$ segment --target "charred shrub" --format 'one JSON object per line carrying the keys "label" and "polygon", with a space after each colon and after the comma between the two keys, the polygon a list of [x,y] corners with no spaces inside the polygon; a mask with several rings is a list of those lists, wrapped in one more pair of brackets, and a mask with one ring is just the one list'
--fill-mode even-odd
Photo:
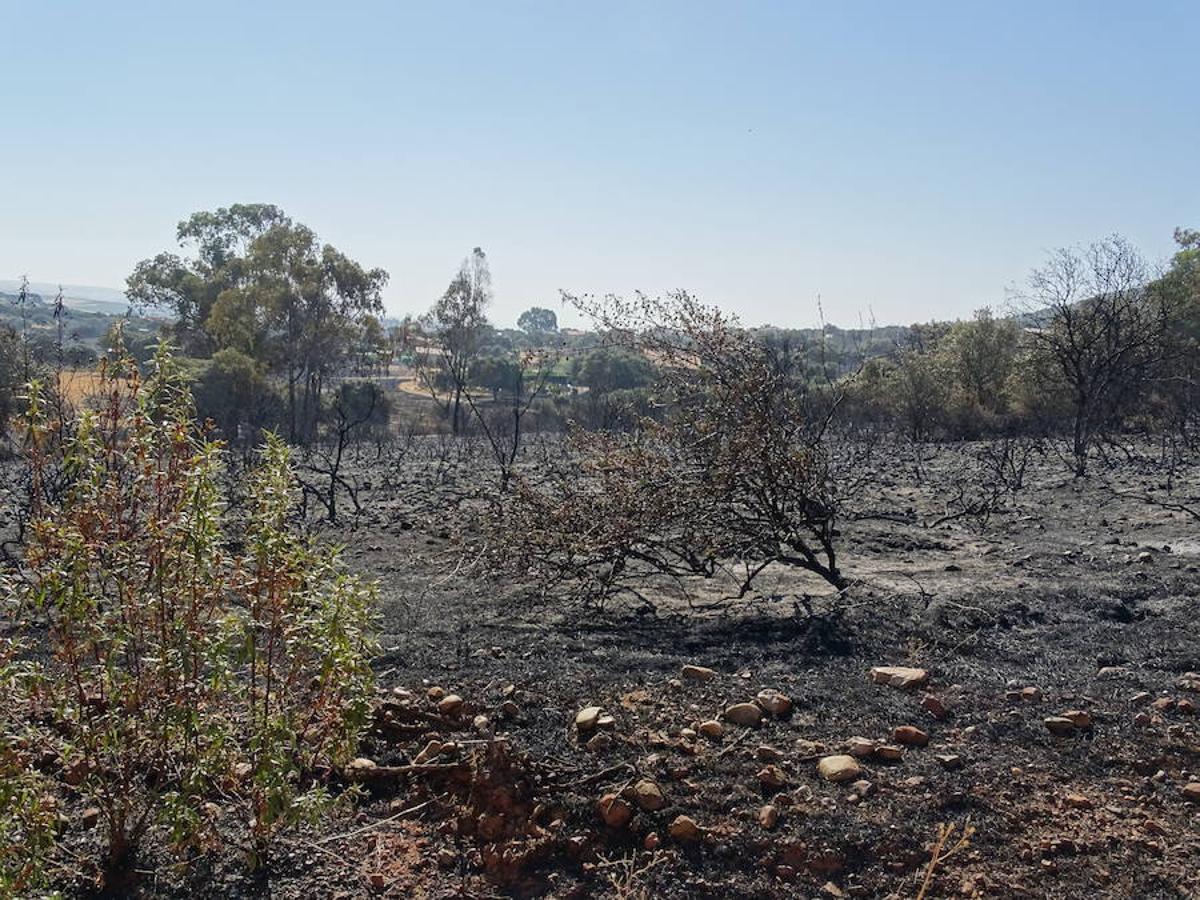
{"label": "charred shrub", "polygon": [[716,310],[701,305],[684,293],[659,300],[580,302],[616,342],[653,360],[661,375],[655,387],[656,415],[641,417],[633,433],[575,431],[565,464],[536,483],[521,479],[511,497],[499,499],[486,526],[487,550],[495,564],[530,575],[541,590],[561,589],[581,600],[598,603],[623,592],[652,605],[644,589],[647,577],[727,579],[736,598],[750,594],[757,576],[774,564],[812,572],[840,590],[847,586],[837,562],[836,531],[839,503],[831,481],[826,435],[834,404],[821,400],[758,341]]}

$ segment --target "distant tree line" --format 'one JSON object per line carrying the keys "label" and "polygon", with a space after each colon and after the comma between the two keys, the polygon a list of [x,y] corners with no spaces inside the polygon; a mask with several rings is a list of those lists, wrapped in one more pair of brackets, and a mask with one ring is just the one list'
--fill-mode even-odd
{"label": "distant tree line", "polygon": [[1015,297],[1011,316],[999,317],[986,308],[967,321],[913,326],[892,352],[867,360],[856,378],[843,414],[850,422],[895,430],[916,441],[968,439],[1017,434],[1066,437],[1072,466],[1078,476],[1086,472],[1090,455],[1123,432],[1163,432],[1194,446],[1200,425],[1200,383],[1198,373],[1200,326],[1200,232],[1180,230],[1175,233],[1178,249],[1166,271],[1155,273],[1130,243],[1116,236],[1084,248],[1059,250],[1031,274],[1026,288]]}
{"label": "distant tree line", "polygon": [[[388,273],[361,265],[271,204],[237,204],[190,216],[177,227],[178,252],[164,252],[138,263],[128,280],[128,295],[137,310],[170,310],[170,322],[73,314],[67,322],[60,307],[27,293],[6,297],[0,323],[0,414],[13,412],[30,367],[85,367],[117,345],[142,364],[153,355],[160,325],[185,359],[201,416],[213,419],[226,438],[255,444],[264,429],[277,429],[298,445],[384,436],[394,413],[396,382],[381,384],[396,363],[431,400],[437,420],[420,426],[486,435],[499,459],[514,458],[521,436],[531,430],[628,429],[646,415],[661,415],[659,360],[641,346],[599,326],[588,332],[561,330],[555,310],[535,305],[519,316],[516,329],[496,327],[488,318],[493,295],[489,262],[482,248],[472,250],[426,314],[386,327],[380,298]],[[840,395],[839,425],[900,434],[916,442],[1024,435],[1063,436],[1076,473],[1085,473],[1090,456],[1124,431],[1156,431],[1192,445],[1199,421],[1200,231],[1179,229],[1175,257],[1158,272],[1119,236],[1053,254],[1003,312],[985,308],[966,321],[872,328],[752,329],[773,364],[811,390],[836,388]]]}

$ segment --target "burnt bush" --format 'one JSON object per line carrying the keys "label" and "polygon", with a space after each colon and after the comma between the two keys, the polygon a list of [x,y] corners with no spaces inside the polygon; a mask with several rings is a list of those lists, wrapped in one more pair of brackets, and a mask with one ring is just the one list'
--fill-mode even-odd
{"label": "burnt bush", "polygon": [[838,564],[836,525],[840,504],[831,476],[826,434],[837,404],[813,392],[757,340],[721,313],[682,293],[659,299],[576,301],[625,349],[653,359],[660,374],[653,390],[657,415],[640,417],[634,432],[574,431],[564,462],[538,480],[518,479],[512,496],[497,500],[485,525],[486,552],[495,565],[530,578],[543,593],[555,590],[592,604],[623,593],[653,606],[645,588],[647,573],[675,579],[726,579],[735,598],[752,593],[757,576],[775,564],[814,573],[839,590],[848,586]]}

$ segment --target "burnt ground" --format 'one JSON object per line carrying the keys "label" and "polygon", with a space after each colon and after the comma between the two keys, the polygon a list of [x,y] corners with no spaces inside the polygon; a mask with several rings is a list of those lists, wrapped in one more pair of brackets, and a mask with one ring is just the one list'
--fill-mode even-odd
{"label": "burnt ground", "polygon": [[[379,579],[384,652],[378,662],[382,714],[362,753],[383,768],[362,774],[367,794],[303,833],[283,838],[266,887],[248,880],[231,851],[181,865],[148,859],[139,895],[326,897],[414,896],[917,897],[941,823],[974,828],[970,843],[937,867],[927,897],[1200,897],[1200,803],[1187,800],[1183,786],[1200,780],[1199,670],[1200,523],[1145,499],[1196,496],[1197,472],[1171,478],[1151,459],[1123,459],[1077,481],[1051,453],[1036,460],[1024,489],[985,519],[965,516],[931,527],[971,467],[972,447],[942,448],[917,461],[908,450],[877,456],[872,490],[856,507],[905,519],[851,522],[844,529],[842,563],[854,581],[836,629],[816,626],[797,596],[826,611],[829,589],[804,576],[780,572],[759,599],[714,605],[722,591],[701,585],[690,599],[664,589],[658,614],[615,606],[600,613],[533,599],[522,586],[484,577],[461,554],[454,535],[462,509],[490,475],[429,445],[396,462],[359,465],[364,514],[317,532],[344,544],[350,566]],[[926,731],[929,745],[905,747],[899,761],[865,758],[855,781],[835,784],[818,777],[816,760],[859,736],[886,744],[903,724]],[[721,719],[727,706],[752,700],[765,689],[784,693],[793,708],[747,729]],[[913,692],[871,682],[869,670],[886,664],[925,668],[929,684]],[[607,826],[596,808],[603,794],[628,795],[630,821]],[[1068,711],[1087,712],[1091,724],[1055,737],[1043,721]],[[645,779],[659,785],[662,808],[642,810],[627,789]],[[598,706],[613,720],[581,735],[574,717],[584,707]],[[697,836],[673,837],[671,825],[682,814],[700,826]],[[711,681],[684,679],[685,664],[712,668]],[[758,773],[776,765],[784,784],[766,788]],[[72,827],[65,843],[79,853],[89,834]],[[721,737],[696,733],[707,720],[723,720]],[[928,694],[947,708],[939,719],[922,706]],[[773,828],[759,821],[765,804],[779,812]],[[447,693],[463,698],[461,709],[437,705]]]}

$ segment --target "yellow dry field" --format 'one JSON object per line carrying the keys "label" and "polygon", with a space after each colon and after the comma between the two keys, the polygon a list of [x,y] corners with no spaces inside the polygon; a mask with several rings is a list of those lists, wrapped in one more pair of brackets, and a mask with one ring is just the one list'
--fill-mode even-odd
{"label": "yellow dry field", "polygon": [[69,402],[76,405],[99,392],[101,377],[97,371],[89,369],[80,369],[78,370],[64,370],[61,375],[61,388],[65,398]]}

